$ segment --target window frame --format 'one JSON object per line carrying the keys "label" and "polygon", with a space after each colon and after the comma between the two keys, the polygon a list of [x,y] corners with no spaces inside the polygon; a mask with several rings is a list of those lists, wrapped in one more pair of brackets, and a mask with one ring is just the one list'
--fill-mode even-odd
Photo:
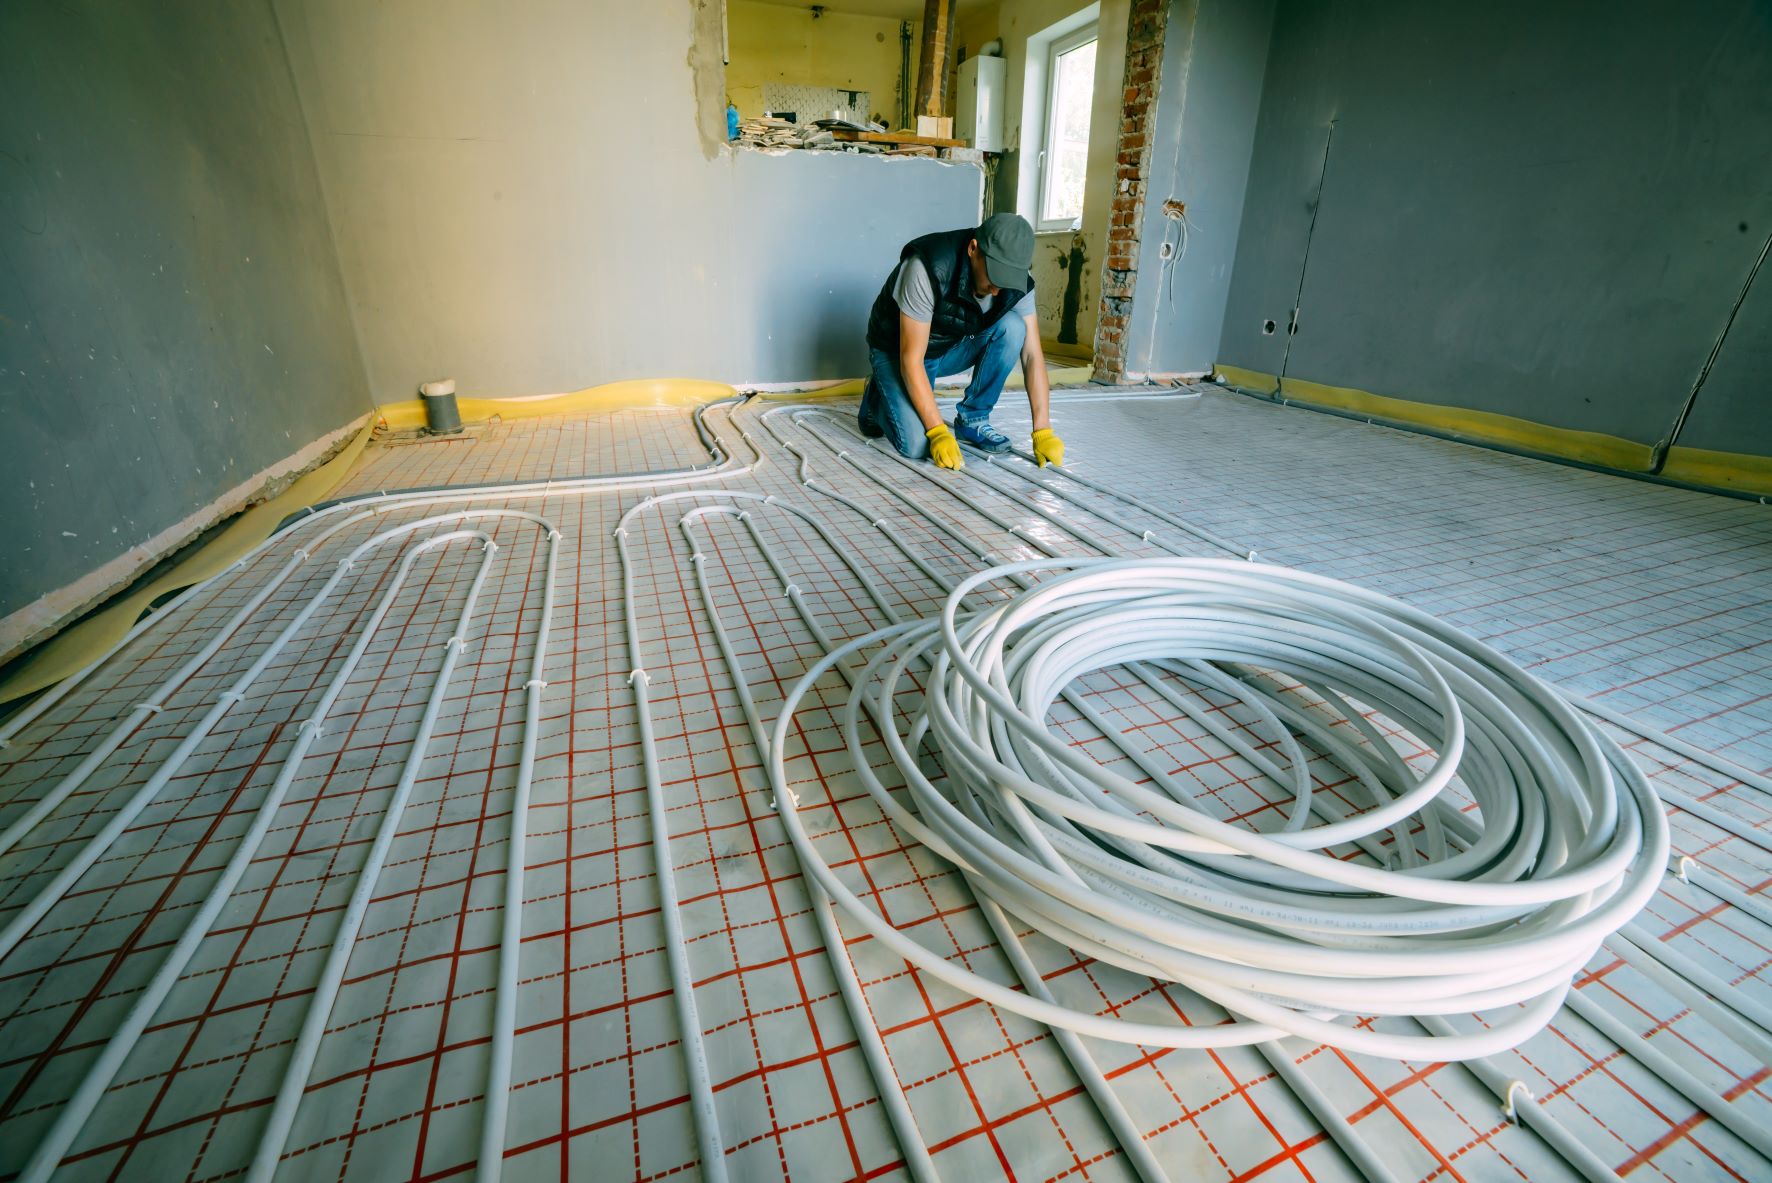
{"label": "window frame", "polygon": [[[1055,110],[1059,87],[1058,65],[1061,57],[1088,44],[1099,42],[1099,21],[1091,21],[1064,35],[1053,39],[1047,47],[1044,107],[1045,116],[1044,141],[1039,160],[1035,228],[1040,233],[1058,232],[1073,229],[1080,220],[1082,211],[1072,217],[1048,219],[1045,215],[1050,189],[1059,121]],[[1091,77],[1090,100],[1093,106],[1094,79]]]}

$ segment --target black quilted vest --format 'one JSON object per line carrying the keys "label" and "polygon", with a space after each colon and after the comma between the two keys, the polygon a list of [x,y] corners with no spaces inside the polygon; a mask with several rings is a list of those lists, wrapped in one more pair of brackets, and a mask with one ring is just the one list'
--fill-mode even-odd
{"label": "black quilted vest", "polygon": [[971,295],[972,276],[966,251],[976,232],[969,227],[957,230],[928,234],[910,241],[901,252],[900,264],[893,269],[872,305],[867,328],[867,344],[896,356],[899,348],[899,308],[892,294],[902,261],[914,257],[921,261],[930,276],[935,299],[927,357],[939,357],[960,340],[985,331],[1010,310],[1035,286],[1030,273],[1022,290],[1003,289],[982,306]]}

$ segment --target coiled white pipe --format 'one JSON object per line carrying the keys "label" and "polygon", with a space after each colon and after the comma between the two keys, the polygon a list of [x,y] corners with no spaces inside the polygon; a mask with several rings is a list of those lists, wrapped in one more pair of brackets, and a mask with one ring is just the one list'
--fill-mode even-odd
{"label": "coiled white pipe", "polygon": [[[1366,1177],[1375,1180],[1388,1177],[1374,1154],[1277,1044],[1263,1043],[1257,1048],[1288,1081],[1308,1108],[1324,1123],[1324,1127]],[[1120,520],[1078,500],[1074,495],[1037,477],[1031,468],[1005,463],[972,465],[963,473],[1094,549],[1111,554],[1093,530],[1081,529],[1043,505],[1009,491],[996,481],[985,477],[986,472],[1007,472],[1037,486],[1047,493],[1080,508],[1114,528],[1137,532]],[[1277,784],[1286,778],[1266,757],[1214,722],[1212,715],[1200,711],[1164,684],[1146,677],[1137,664],[1126,667],[1142,681],[1243,756]],[[1764,1045],[1758,1029],[1739,1020],[1727,1007],[1740,993],[1725,983],[1709,982],[1706,988],[1723,1006],[1693,989],[1691,1002],[1756,1052]],[[981,554],[987,553],[969,537],[949,528],[946,522],[928,513],[919,501],[903,496],[896,488],[881,481],[870,468],[859,463],[853,450],[847,450],[814,432],[809,433],[859,474],[899,499],[930,524],[945,531],[966,549]],[[799,479],[803,487],[836,499],[865,517],[869,513],[840,494],[815,482],[805,453],[773,427],[774,410],[765,415],[764,422],[776,439],[800,460]],[[1664,744],[1753,788],[1764,788],[1763,776],[1678,741]],[[1156,781],[1167,786],[1168,778],[1135,748],[1117,742],[1121,737],[1094,713],[1067,693],[1065,697],[1122,749],[1123,753]],[[1690,803],[1682,794],[1668,794],[1675,803],[1768,850],[1766,838],[1728,816],[1714,818],[1709,815],[1720,812],[1700,804]],[[1059,553],[1046,542],[1017,528],[982,504],[951,487],[944,489],[993,523],[1048,554]],[[832,421],[864,454],[877,453],[890,461],[898,458],[855,438],[845,423],[826,413],[794,409],[787,411],[804,431],[806,418],[816,417],[818,421]],[[1664,735],[1605,708],[1596,709],[1581,697],[1569,696],[1574,705],[1660,743]],[[1329,743],[1328,751],[1340,752],[1339,742],[1334,736],[1311,727],[1310,721],[1276,702],[1271,705],[1290,722],[1301,727],[1317,744]],[[1535,1106],[1530,1106],[1530,1125],[1547,1135],[1559,1149],[1572,1141],[1564,1130]],[[880,520],[874,522],[913,564],[945,589],[950,586]],[[1671,973],[1658,964],[1646,967],[1671,979],[1691,972],[1688,963],[1661,952],[1660,943],[1651,941],[1646,947],[1659,959],[1674,967]],[[1063,474],[1090,489],[1149,513],[1155,509],[1111,487],[1084,480],[1071,473]],[[1153,514],[1202,540],[1242,556],[1242,548],[1192,529],[1189,523],[1174,520],[1165,514]],[[1653,1050],[1640,1040],[1619,1044],[1625,1051],[1643,1060],[1652,1071],[1660,1071]],[[1611,1173],[1589,1156],[1584,1158],[1580,1154],[1569,1160],[1584,1173],[1611,1177]],[[1444,851],[1444,836],[1432,832],[1443,827],[1432,813],[1425,816],[1429,841]],[[1344,707],[1342,713],[1376,745],[1383,742],[1364,725],[1364,719]],[[1736,893],[1729,901],[1759,917],[1761,908],[1754,899]],[[1144,531],[1143,540],[1175,554],[1184,554],[1156,533]],[[1412,865],[1413,844],[1397,834],[1397,846],[1405,865]],[[1469,838],[1462,816],[1448,813],[1443,823]],[[899,466],[932,483],[935,476],[923,467],[899,461]],[[1715,1103],[1706,1095],[1686,1092],[1704,1108]],[[1568,1003],[1579,1010],[1581,1001],[1572,990]],[[1192,672],[1207,673],[1209,668],[1190,662]],[[1737,1120],[1732,1112],[1725,1110],[1718,1120]],[[1161,663],[1186,677],[1190,670],[1174,669],[1173,663]],[[1329,693],[1320,686],[1309,687],[1327,698]],[[1480,1062],[1472,1062],[1473,1069],[1489,1070]],[[1261,714],[1259,702],[1247,702]],[[1236,691],[1219,683],[1217,689]],[[987,916],[991,907],[986,900]],[[1006,945],[1005,952],[1015,952]]]}
{"label": "coiled white pipe", "polygon": [[[937,620],[883,630],[833,651],[793,688],[778,721],[770,764],[784,821],[801,857],[837,903],[881,941],[930,973],[1009,1010],[1087,1034],[1156,1046],[1229,1046],[1292,1033],[1360,1052],[1404,1058],[1463,1059],[1510,1047],[1542,1028],[1560,1004],[1572,974],[1654,893],[1667,850],[1667,826],[1652,792],[1625,756],[1546,688],[1490,649],[1393,600],[1318,576],[1221,560],[1077,560],[1006,564],[960,582]],[[1288,675],[1341,685],[1439,750],[1432,770],[1412,783],[1398,783],[1395,766],[1375,757],[1367,771],[1394,792],[1389,804],[1312,828],[1296,808],[1284,831],[1258,835],[1115,775],[1046,730],[1045,711],[1076,676],[1125,661],[1176,658],[1260,664]],[[864,783],[897,823],[958,865],[1011,914],[1087,955],[1193,989],[1240,1018],[1220,1028],[1185,1028],[1114,1020],[1042,1002],[961,969],[888,926],[830,871],[796,819],[781,750],[800,697],[833,664],[871,643],[881,646],[851,697],[844,723]],[[1428,808],[1456,775],[1482,811],[1482,832],[1467,847],[1428,865],[1394,870],[1345,862],[1329,850]],[[908,664],[932,655],[931,686],[906,733],[884,735],[917,809],[914,815],[881,786],[862,757],[857,727],[864,693],[888,719]],[[1333,1022],[1344,1014],[1458,1014],[1517,1006],[1472,1035],[1422,1038]],[[1014,573],[1069,568],[1004,606],[962,616],[958,601],[974,586]],[[948,779],[938,790],[911,755],[926,734],[939,746]],[[1334,907],[1293,902],[1302,890]]]}

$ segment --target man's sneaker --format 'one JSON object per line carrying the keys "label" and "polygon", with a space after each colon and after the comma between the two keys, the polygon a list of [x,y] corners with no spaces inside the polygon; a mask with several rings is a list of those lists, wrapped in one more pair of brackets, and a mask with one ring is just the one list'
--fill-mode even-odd
{"label": "man's sneaker", "polygon": [[1012,445],[1010,439],[992,426],[988,420],[971,423],[956,418],[952,425],[956,438],[962,443],[987,453],[1000,454],[1009,451]]}
{"label": "man's sneaker", "polygon": [[860,407],[858,411],[858,427],[865,438],[881,438],[884,434],[884,430],[868,413],[870,402],[873,396],[874,384],[871,377],[865,381]]}

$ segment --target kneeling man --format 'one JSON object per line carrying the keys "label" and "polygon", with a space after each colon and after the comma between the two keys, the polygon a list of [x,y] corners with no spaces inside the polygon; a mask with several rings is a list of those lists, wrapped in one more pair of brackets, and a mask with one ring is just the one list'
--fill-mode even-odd
{"label": "kneeling man", "polygon": [[[1064,445],[1050,427],[1048,386],[1032,290],[1033,230],[1026,220],[1015,214],[995,214],[978,227],[927,234],[908,243],[872,306],[867,331],[872,366],[858,414],[860,430],[869,437],[885,436],[902,455],[952,469],[963,467],[960,442],[993,454],[1009,451],[1012,442],[992,425],[989,418],[1017,361],[1022,365],[1033,424],[1032,449],[1039,464],[1062,464]],[[933,379],[973,370],[951,426],[941,421],[933,391]]]}

